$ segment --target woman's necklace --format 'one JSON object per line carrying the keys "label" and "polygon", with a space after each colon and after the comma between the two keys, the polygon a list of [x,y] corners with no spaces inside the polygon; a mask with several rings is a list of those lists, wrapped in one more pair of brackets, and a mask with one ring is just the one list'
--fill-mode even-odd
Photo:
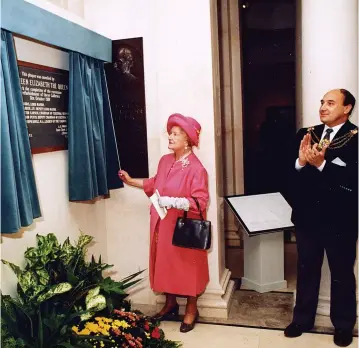
{"label": "woman's necklace", "polygon": [[181,161],[189,155],[192,151],[190,151],[188,152],[183,155],[177,160],[174,162],[178,162]]}
{"label": "woman's necklace", "polygon": [[187,157],[193,152],[191,151],[189,151],[189,152],[183,155],[177,160],[175,160],[174,164],[171,166],[173,167],[175,163],[180,162],[182,163],[182,170],[187,167],[190,163]]}

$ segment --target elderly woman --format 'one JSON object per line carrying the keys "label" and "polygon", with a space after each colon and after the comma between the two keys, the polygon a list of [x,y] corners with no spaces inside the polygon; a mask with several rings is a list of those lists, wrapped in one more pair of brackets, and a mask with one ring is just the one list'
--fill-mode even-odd
{"label": "elderly woman", "polygon": [[192,151],[192,146],[198,146],[201,125],[191,117],[186,117],[180,114],[174,114],[169,117],[167,124],[168,138],[169,143],[168,148],[174,152],[166,155],[160,159],[156,176],[149,179],[133,179],[123,170],[119,171],[119,176],[126,184],[143,189],[148,196],[152,195],[157,189],[161,197],[159,201],[160,206],[168,208],[168,213],[162,221],[152,204],[150,211],[150,260],[149,264],[150,284],[153,291],[166,294],[166,303],[160,312],[153,317],[158,320],[169,320],[178,316],[179,308],[176,298],[177,295],[187,297],[185,316],[180,328],[180,332],[187,332],[193,329],[199,315],[197,307],[197,298],[204,291],[209,280],[207,251],[177,247],[171,244],[177,218],[183,215],[184,211],[188,211],[188,218],[200,218],[199,211],[193,197],[197,198],[205,219],[209,197],[207,172],[197,157]]}

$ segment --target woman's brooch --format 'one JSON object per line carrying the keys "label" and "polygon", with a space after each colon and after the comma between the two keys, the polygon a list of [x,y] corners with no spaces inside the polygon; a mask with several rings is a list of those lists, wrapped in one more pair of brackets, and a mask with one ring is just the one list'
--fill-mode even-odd
{"label": "woman's brooch", "polygon": [[182,166],[182,170],[187,167],[190,163],[190,162],[187,157],[181,160]]}

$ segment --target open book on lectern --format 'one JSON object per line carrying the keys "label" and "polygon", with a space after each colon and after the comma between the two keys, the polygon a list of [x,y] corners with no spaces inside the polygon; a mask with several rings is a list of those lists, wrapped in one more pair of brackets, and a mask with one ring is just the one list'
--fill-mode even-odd
{"label": "open book on lectern", "polygon": [[291,214],[292,210],[290,206],[280,193],[267,193],[269,194],[245,195],[236,195],[224,197],[226,201],[249,236],[256,236],[256,235],[292,229],[294,226],[291,220]]}

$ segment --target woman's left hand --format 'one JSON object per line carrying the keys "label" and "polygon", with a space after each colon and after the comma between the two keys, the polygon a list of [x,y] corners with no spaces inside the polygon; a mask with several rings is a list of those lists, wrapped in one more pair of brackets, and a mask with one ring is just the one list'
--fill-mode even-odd
{"label": "woman's left hand", "polygon": [[180,210],[184,210],[188,211],[190,206],[190,204],[187,198],[181,197],[172,197],[164,196],[159,198],[159,204],[161,207],[165,207],[169,209],[171,208],[175,208]]}
{"label": "woman's left hand", "polygon": [[159,203],[160,207],[164,207],[170,209],[173,205],[174,198],[166,196],[161,196],[163,197],[159,197]]}

